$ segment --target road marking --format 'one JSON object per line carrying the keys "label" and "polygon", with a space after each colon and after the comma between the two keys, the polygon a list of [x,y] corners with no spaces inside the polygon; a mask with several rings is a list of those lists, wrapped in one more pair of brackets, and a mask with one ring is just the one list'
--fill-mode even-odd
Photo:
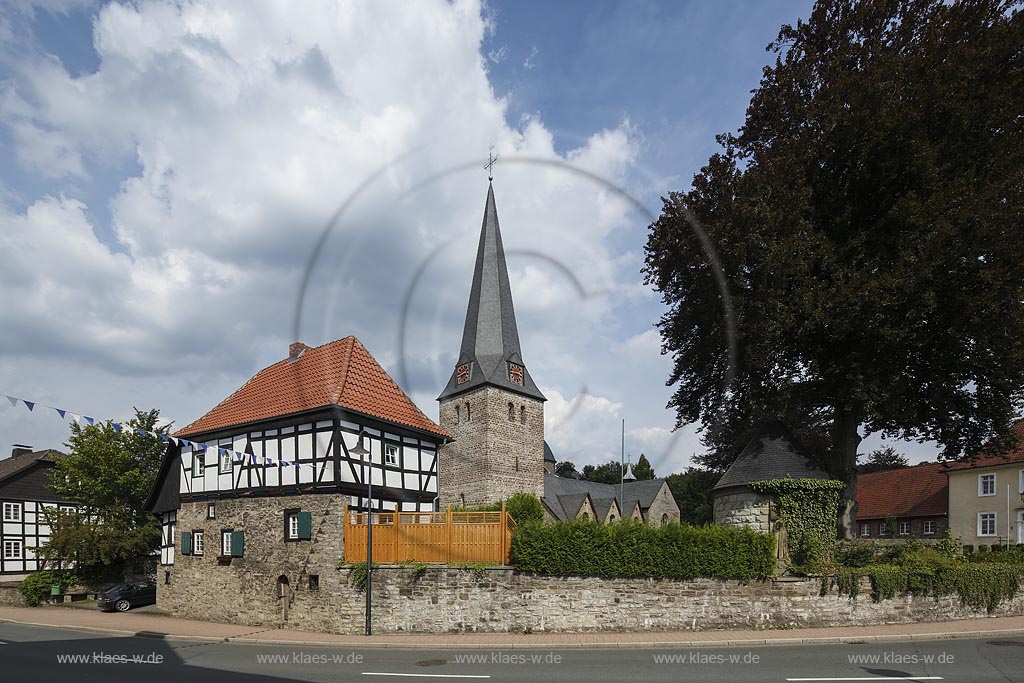
{"label": "road marking", "polygon": [[826,678],[822,677],[808,678],[787,678],[786,681],[797,682],[852,681],[916,681],[939,680],[945,680],[941,677],[937,676],[919,676],[897,677],[890,677],[872,676],[870,677],[834,677]]}
{"label": "road marking", "polygon": [[489,679],[491,675],[467,675],[445,674],[428,674],[406,673],[374,672],[362,672],[362,675],[381,676],[412,677],[443,678],[458,678],[481,679]]}

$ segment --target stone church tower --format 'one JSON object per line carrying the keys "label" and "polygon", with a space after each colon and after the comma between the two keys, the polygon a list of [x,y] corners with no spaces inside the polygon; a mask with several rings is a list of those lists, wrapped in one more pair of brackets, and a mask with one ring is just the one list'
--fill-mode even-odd
{"label": "stone church tower", "polygon": [[459,358],[447,385],[438,397],[440,424],[455,440],[441,448],[439,459],[440,502],[457,506],[476,506],[506,499],[516,492],[526,492],[542,497],[544,485],[544,397],[534,382],[523,361],[492,186],[489,185]]}

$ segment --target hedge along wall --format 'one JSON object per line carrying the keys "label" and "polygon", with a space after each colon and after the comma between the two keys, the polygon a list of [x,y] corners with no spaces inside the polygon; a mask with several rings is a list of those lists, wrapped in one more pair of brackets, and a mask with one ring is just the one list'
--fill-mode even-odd
{"label": "hedge along wall", "polygon": [[696,527],[674,524],[652,527],[639,523],[601,524],[585,520],[573,520],[546,524],[528,524],[519,529],[512,541],[511,563],[516,569],[544,574],[607,577],[621,577],[754,579],[773,576],[775,567],[774,541],[770,536],[749,530],[714,526]]}
{"label": "hedge along wall", "polygon": [[749,485],[755,492],[775,496],[779,502],[779,514],[785,524],[792,560],[800,569],[810,572],[820,571],[823,559],[831,559],[837,536],[837,525],[840,495],[846,484],[840,481],[817,479],[796,479],[789,478],[753,482]]}

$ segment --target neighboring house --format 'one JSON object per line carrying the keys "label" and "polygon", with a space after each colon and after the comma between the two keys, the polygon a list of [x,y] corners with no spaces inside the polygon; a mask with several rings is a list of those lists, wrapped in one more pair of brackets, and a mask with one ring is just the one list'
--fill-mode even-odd
{"label": "neighboring house", "polygon": [[773,522],[777,512],[772,510],[772,496],[753,491],[750,484],[761,481],[790,478],[797,479],[831,479],[829,475],[819,467],[809,453],[781,421],[771,420],[762,425],[712,490],[714,523],[731,526],[748,526],[759,532],[768,533],[774,531]]}
{"label": "neighboring house", "polygon": [[948,525],[948,495],[945,463],[925,463],[910,467],[860,474],[857,481],[857,516],[856,537],[869,539],[911,537],[927,539],[941,537]]}
{"label": "neighboring house", "polygon": [[1016,449],[1004,454],[995,454],[984,449],[975,460],[952,463],[947,469],[948,485],[949,526],[953,535],[966,545],[1024,544],[1024,421],[1018,421],[1012,428],[1019,441]]}
{"label": "neighboring house", "polygon": [[[284,620],[293,601],[298,609],[308,609],[321,590],[331,590],[347,579],[335,569],[343,555],[344,507],[367,508],[367,481],[373,481],[373,510],[432,511],[437,493],[436,461],[438,449],[449,435],[421,412],[354,336],[313,348],[300,343],[291,344],[288,357],[264,369],[209,412],[174,435],[191,443],[170,443],[146,507],[161,519],[163,531],[158,597],[161,605],[178,614],[248,623]],[[350,452],[361,442],[370,452],[371,465]],[[194,444],[215,446],[208,450]]]}
{"label": "neighboring house", "polygon": [[49,471],[64,454],[54,450],[32,451],[29,447],[15,446],[10,457],[0,461],[0,508],[2,512],[2,548],[0,552],[0,580],[13,581],[25,578],[30,572],[42,569],[43,561],[37,558],[37,548],[49,541],[50,529],[43,517],[44,510],[58,508],[76,510],[75,502],[55,493],[50,486]]}
{"label": "neighboring house", "polygon": [[623,501],[619,500],[621,486],[561,477],[554,474],[545,474],[543,503],[546,521],[577,519],[592,519],[607,523],[626,517],[655,526],[680,521],[680,510],[665,479],[659,479],[624,482],[621,487]]}

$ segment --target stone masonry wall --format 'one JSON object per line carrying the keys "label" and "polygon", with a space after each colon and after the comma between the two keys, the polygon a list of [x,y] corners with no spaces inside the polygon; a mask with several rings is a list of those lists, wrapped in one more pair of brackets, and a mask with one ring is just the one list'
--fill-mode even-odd
{"label": "stone masonry wall", "polygon": [[[439,423],[455,439],[441,449],[439,458],[441,505],[475,506],[497,502],[519,492],[531,493],[539,497],[543,495],[544,402],[491,386],[484,387],[441,402],[439,409]],[[508,403],[513,405],[512,420],[509,417]],[[521,417],[521,408],[525,408],[525,425]],[[470,419],[466,419],[468,404]]]}
{"label": "stone masonry wall", "polygon": [[[374,633],[530,632],[711,630],[744,628],[769,629],[904,623],[985,617],[986,611],[964,607],[957,596],[933,597],[910,596],[874,603],[865,592],[855,599],[831,593],[821,597],[818,579],[779,579],[745,583],[724,580],[610,579],[575,577],[546,577],[521,573],[504,567],[482,570],[430,567],[420,571],[407,567],[385,567],[375,570],[372,596]],[[328,584],[336,587],[291,613],[288,628],[355,634],[363,632],[365,593],[352,586],[349,568],[342,568]],[[995,610],[997,616],[1024,614],[1024,590]]]}
{"label": "stone masonry wall", "polygon": [[714,498],[713,509],[713,515],[714,523],[729,526],[747,526],[761,533],[769,533],[770,528],[769,517],[769,497],[749,490],[740,490],[735,492],[719,494]]}
{"label": "stone masonry wall", "polygon": [[0,585],[0,606],[10,606],[19,607],[24,606],[24,600],[20,592],[18,585]]}
{"label": "stone masonry wall", "polygon": [[[177,616],[252,625],[274,625],[282,623],[283,600],[278,596],[278,578],[287,577],[292,598],[289,608],[290,620],[300,615],[301,628],[332,631],[349,629],[331,611],[330,603],[340,597],[355,599],[336,567],[343,554],[344,523],[342,517],[347,496],[333,494],[307,494],[294,496],[226,499],[216,500],[215,519],[207,519],[207,502],[183,503],[178,513],[175,564],[158,568],[158,605]],[[284,510],[295,508],[312,513],[312,541],[286,541],[284,537]],[[227,528],[245,532],[244,556],[227,559],[219,559],[221,530]],[[204,530],[204,555],[182,555],[180,533],[194,530]],[[320,590],[310,591],[309,575],[318,576]],[[170,583],[165,585],[165,572],[169,572]]]}

